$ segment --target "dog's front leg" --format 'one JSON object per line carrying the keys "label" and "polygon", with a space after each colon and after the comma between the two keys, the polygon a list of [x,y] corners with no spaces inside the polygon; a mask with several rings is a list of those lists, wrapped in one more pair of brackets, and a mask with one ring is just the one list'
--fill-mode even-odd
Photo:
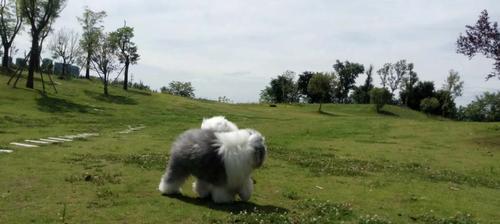
{"label": "dog's front leg", "polygon": [[234,201],[234,194],[229,190],[223,187],[214,187],[212,193],[212,198],[215,203],[229,203]]}
{"label": "dog's front leg", "polygon": [[253,190],[253,182],[252,178],[248,178],[248,179],[243,185],[238,192],[238,194],[241,200],[244,201],[248,201],[250,198],[252,194]]}

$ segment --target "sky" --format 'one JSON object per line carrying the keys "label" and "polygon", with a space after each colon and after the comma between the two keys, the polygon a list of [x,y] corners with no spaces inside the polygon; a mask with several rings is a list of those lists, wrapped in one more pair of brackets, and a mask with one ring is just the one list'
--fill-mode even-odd
{"label": "sky", "polygon": [[[460,33],[464,32],[466,24],[474,24],[482,10],[487,9],[492,21],[500,21],[500,1],[496,0],[336,0],[254,0],[250,1],[231,0],[68,0],[65,9],[54,25],[54,31],[63,28],[82,32],[76,17],[81,15],[85,6],[97,11],[104,10],[108,15],[104,21],[105,31],[109,32],[123,26],[124,22],[135,28],[135,41],[142,59],[130,69],[134,82],[142,81],[156,90],[172,81],[192,82],[197,97],[211,99],[226,96],[235,102],[257,102],[261,91],[271,79],[289,69],[299,74],[304,71],[332,71],[335,60],[357,62],[368,66],[372,63],[377,71],[384,63],[405,59],[414,64],[420,80],[434,81],[437,88],[441,88],[450,68],[458,71],[465,83],[463,96],[456,99],[459,105],[467,104],[483,91],[500,91],[500,79],[485,81],[485,77],[493,68],[493,61],[478,55],[470,61],[466,56],[456,54],[456,41]],[[30,39],[26,30],[15,43],[21,53],[28,49]],[[356,82],[363,83],[366,76],[362,74]],[[380,80],[376,76],[375,84],[380,85]],[[45,56],[50,57],[50,52],[44,52]]]}

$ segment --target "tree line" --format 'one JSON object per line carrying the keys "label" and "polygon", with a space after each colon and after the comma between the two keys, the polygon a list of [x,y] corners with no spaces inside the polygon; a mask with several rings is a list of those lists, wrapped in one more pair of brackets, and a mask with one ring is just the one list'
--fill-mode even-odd
{"label": "tree line", "polygon": [[[320,103],[333,103],[346,104],[350,103],[361,104],[367,104],[377,102],[398,105],[403,105],[415,110],[421,110],[427,113],[452,117],[456,116],[455,98],[462,94],[463,83],[457,71],[451,70],[446,80],[446,84],[440,89],[437,89],[432,81],[420,81],[417,74],[414,70],[414,64],[402,59],[394,63],[387,63],[375,72],[375,68],[371,64],[366,70],[364,65],[354,62],[337,60],[331,72],[316,72],[306,71],[298,75],[299,79],[295,80],[295,72],[287,71],[277,77],[272,79],[269,85],[262,91],[260,96],[261,102],[280,103]],[[379,76],[381,88],[376,88],[374,84],[374,72]],[[366,78],[363,84],[356,86],[356,79],[363,74]]]}
{"label": "tree line", "polygon": [[[359,63],[338,60],[332,65],[333,71],[327,72],[319,72],[307,71],[303,72],[295,79],[296,73],[292,71],[286,71],[271,80],[269,84],[260,94],[260,101],[270,103],[319,103],[320,112],[323,103],[336,103],[345,104],[350,103],[363,104],[374,103],[377,111],[381,111],[384,104],[400,105],[429,114],[433,114],[455,119],[477,121],[500,121],[500,93],[485,93],[467,106],[456,108],[455,99],[462,95],[464,83],[461,79],[459,73],[451,69],[442,87],[438,90],[432,81],[419,80],[414,64],[403,60],[384,64],[375,72],[373,65],[366,67]],[[500,34],[497,23],[490,22],[488,14],[485,9],[481,14],[476,24],[472,26],[467,25],[465,35],[461,34],[457,41],[457,53],[466,55],[471,58],[478,54],[482,54],[486,57],[494,60],[494,71],[487,75],[487,80],[496,77],[500,79]],[[362,85],[356,86],[356,79],[361,75],[365,75],[366,79]],[[374,73],[378,75],[380,82],[380,88],[375,87],[373,83]]]}
{"label": "tree line", "polygon": [[[60,60],[62,64],[62,71],[61,78],[65,77],[71,64],[75,63],[85,70],[85,78],[90,79],[90,72],[94,71],[103,82],[104,95],[108,95],[108,85],[113,82],[123,73],[123,89],[127,90],[129,86],[129,67],[139,61],[140,57],[137,46],[133,41],[134,35],[134,28],[126,25],[111,32],[104,32],[103,20],[107,15],[105,11],[94,11],[86,7],[82,16],[76,18],[84,31],[81,36],[75,31],[64,29],[55,32],[48,46],[54,60]],[[53,61],[49,59],[41,60],[41,54],[46,39],[53,30],[53,25],[65,6],[67,0],[0,0],[0,33],[3,48],[2,67],[6,69],[12,69],[12,51],[14,40],[23,29],[27,28],[31,38],[31,48],[20,65],[22,67],[27,66],[28,73],[26,88],[34,89],[34,77],[36,72],[52,72],[54,68]],[[113,74],[117,77],[112,79]]]}

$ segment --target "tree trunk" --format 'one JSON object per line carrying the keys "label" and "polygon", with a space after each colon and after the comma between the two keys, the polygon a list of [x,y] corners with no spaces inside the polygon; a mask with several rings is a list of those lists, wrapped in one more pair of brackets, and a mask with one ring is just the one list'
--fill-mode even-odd
{"label": "tree trunk", "polygon": [[125,63],[125,67],[124,78],[123,88],[124,90],[128,90],[128,74],[130,62],[128,58]]}
{"label": "tree trunk", "polygon": [[32,40],[31,53],[29,63],[29,69],[26,87],[29,88],[33,89],[34,87],[34,76],[37,66],[40,56],[39,55],[39,39],[38,34],[34,34],[33,36],[32,34]]}
{"label": "tree trunk", "polygon": [[90,79],[90,68],[91,56],[91,52],[89,51],[87,55],[86,64],[86,70],[85,77],[86,79]]}
{"label": "tree trunk", "polygon": [[104,86],[104,93],[107,97],[108,95],[108,85],[107,81],[105,81]]}
{"label": "tree trunk", "polygon": [[67,60],[63,59],[63,65],[62,69],[61,78],[64,78],[62,79],[66,78],[65,74],[66,76],[66,61]]}
{"label": "tree trunk", "polygon": [[109,73],[108,75],[106,69],[103,73],[102,79],[103,77],[104,91],[104,95],[107,96],[108,96],[108,79]]}
{"label": "tree trunk", "polygon": [[318,112],[322,112],[322,101],[320,101],[320,105],[318,111]]}
{"label": "tree trunk", "polygon": [[9,54],[10,46],[4,45],[4,50],[2,62],[2,67],[7,68],[9,68],[10,64],[9,66]]}

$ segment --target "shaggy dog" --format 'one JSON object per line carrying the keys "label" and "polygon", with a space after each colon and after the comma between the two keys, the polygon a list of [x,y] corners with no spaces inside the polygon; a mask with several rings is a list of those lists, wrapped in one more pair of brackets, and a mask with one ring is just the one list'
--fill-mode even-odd
{"label": "shaggy dog", "polygon": [[195,176],[197,180],[193,185],[193,189],[199,196],[203,198],[211,196],[213,201],[217,203],[226,203],[234,201],[237,194],[242,201],[249,201],[253,190],[253,182],[250,176],[253,170],[262,166],[267,153],[264,137],[258,132],[251,129],[247,129],[224,132],[220,132],[216,131],[211,128],[205,129],[195,129],[187,131],[180,135],[173,145],[171,151],[170,157],[165,174],[162,177],[159,186],[159,190],[164,194],[180,194],[180,188],[187,178],[191,175]]}
{"label": "shaggy dog", "polygon": [[210,130],[212,130],[216,132],[226,132],[237,131],[238,127],[233,123],[229,121],[222,116],[217,116],[207,119],[204,118],[201,127],[201,129]]}

